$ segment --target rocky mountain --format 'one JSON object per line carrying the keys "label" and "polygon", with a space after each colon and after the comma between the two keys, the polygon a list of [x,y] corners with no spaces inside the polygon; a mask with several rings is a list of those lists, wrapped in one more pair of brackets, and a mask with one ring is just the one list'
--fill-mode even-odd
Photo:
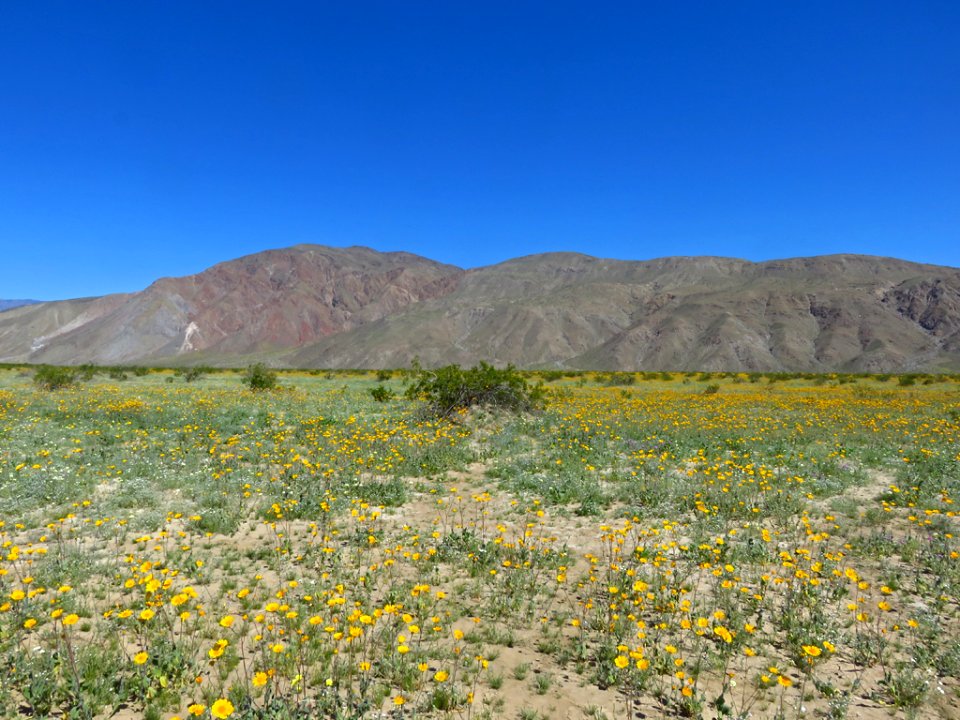
{"label": "rocky mountain", "polygon": [[844,255],[757,262],[712,257],[671,257],[648,261],[615,261],[567,252],[530,256],[467,271],[406,253],[382,253],[359,247],[345,249],[303,245],[224,262],[192,277],[161,279],[140,293],[26,306],[0,314],[0,362],[206,364],[242,365],[254,358],[295,367],[401,367],[417,357],[426,365],[483,360],[529,367],[632,369],[776,371],[931,371],[960,369],[960,270],[886,258]]}

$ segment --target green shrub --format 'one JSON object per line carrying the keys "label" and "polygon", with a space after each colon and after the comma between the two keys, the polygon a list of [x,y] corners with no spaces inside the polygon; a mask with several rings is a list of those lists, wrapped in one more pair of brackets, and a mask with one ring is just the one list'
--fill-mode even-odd
{"label": "green shrub", "polygon": [[454,364],[434,370],[416,369],[414,380],[406,392],[409,398],[420,398],[426,401],[429,412],[436,415],[446,417],[462,409],[478,405],[521,412],[537,408],[543,399],[543,390],[541,384],[531,387],[523,376],[512,365],[499,369],[485,362],[481,362],[472,368],[465,370]]}
{"label": "green shrub", "polygon": [[200,365],[183,368],[176,370],[176,375],[182,375],[185,381],[189,383],[200,379],[205,376],[205,375],[214,371],[212,367]]}
{"label": "green shrub", "polygon": [[369,389],[369,393],[375,401],[383,403],[391,400],[395,395],[395,393],[381,384],[373,388]]}
{"label": "green shrub", "polygon": [[76,383],[77,379],[77,372],[72,368],[49,366],[41,366],[36,371],[33,378],[35,385],[40,388],[46,390],[54,390],[70,386]]}
{"label": "green shrub", "polygon": [[261,362],[250,365],[245,372],[241,380],[246,385],[252,390],[259,391],[272,389],[277,386],[277,374]]}

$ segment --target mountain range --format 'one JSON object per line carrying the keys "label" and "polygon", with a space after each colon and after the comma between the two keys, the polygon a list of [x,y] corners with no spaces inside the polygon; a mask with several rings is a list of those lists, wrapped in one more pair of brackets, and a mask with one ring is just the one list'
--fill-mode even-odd
{"label": "mountain range", "polygon": [[23,299],[10,299],[6,300],[0,299],[0,312],[18,307],[37,303],[40,301]]}
{"label": "mountain range", "polygon": [[220,263],[196,275],[160,279],[140,292],[26,305],[0,312],[0,362],[68,364],[242,365],[258,359],[279,367],[388,368],[407,366],[415,356],[425,366],[483,360],[529,368],[640,370],[909,372],[960,370],[960,269],[871,256],[837,255],[758,262],[716,257],[668,257],[646,261],[608,260],[575,253],[549,253],[518,258],[487,267],[466,270],[408,253],[301,244]]}

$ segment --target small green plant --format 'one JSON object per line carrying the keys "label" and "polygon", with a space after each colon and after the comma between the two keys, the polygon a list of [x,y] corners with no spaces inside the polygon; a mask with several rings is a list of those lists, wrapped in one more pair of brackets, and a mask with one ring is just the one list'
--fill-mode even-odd
{"label": "small green plant", "polygon": [[33,379],[36,386],[45,390],[55,390],[71,386],[77,382],[77,372],[71,368],[51,366],[42,366],[36,370]]}
{"label": "small green plant", "polygon": [[541,673],[536,676],[533,684],[536,694],[541,695],[545,695],[551,687],[553,683],[553,677],[548,673]]}
{"label": "small green plant", "polygon": [[253,391],[258,391],[274,389],[277,385],[277,373],[271,370],[263,363],[255,363],[247,368],[243,376],[241,381]]}

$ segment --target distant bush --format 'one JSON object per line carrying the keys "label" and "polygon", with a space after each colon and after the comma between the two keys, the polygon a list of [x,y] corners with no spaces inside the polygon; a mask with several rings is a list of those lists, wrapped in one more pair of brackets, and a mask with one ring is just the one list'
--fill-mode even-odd
{"label": "distant bush", "polygon": [[90,363],[86,363],[77,367],[75,371],[75,379],[84,382],[90,381],[97,373],[100,369],[99,367]]}
{"label": "distant bush", "polygon": [[543,390],[540,385],[530,386],[526,380],[512,365],[499,369],[485,362],[481,362],[472,368],[465,370],[456,365],[449,365],[435,370],[415,369],[414,382],[408,387],[406,395],[410,398],[421,398],[426,401],[428,410],[434,415],[446,417],[459,410],[474,406],[483,406],[519,412],[528,411],[539,406],[543,398]]}
{"label": "distant bush", "polygon": [[720,390],[720,384],[713,383],[706,386],[703,391],[703,394],[708,395],[713,394],[717,394]]}
{"label": "distant bush", "polygon": [[249,366],[242,377],[241,382],[246,385],[252,390],[259,391],[272,389],[277,386],[277,374],[261,362]]}
{"label": "distant bush", "polygon": [[185,381],[189,383],[200,379],[215,370],[211,367],[202,365],[198,365],[185,368],[182,368],[175,371],[177,375],[182,375]]}
{"label": "distant bush", "polygon": [[46,390],[54,390],[71,386],[77,382],[77,371],[71,368],[50,366],[40,366],[33,375],[33,381],[37,387]]}
{"label": "distant bush", "polygon": [[390,380],[394,373],[390,370],[384,369],[380,369],[377,373],[376,377],[377,381],[381,383]]}
{"label": "distant bush", "polygon": [[602,374],[597,377],[597,382],[609,386],[625,386],[634,385],[638,379],[634,373],[626,372],[612,372]]}

